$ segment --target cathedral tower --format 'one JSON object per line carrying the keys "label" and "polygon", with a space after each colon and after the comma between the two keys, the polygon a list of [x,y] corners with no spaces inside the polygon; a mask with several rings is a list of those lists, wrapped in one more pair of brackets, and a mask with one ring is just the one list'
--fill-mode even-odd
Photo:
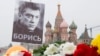
{"label": "cathedral tower", "polygon": [[52,42],[52,36],[53,38],[52,34],[51,25],[49,21],[48,21],[46,25],[46,27],[45,38],[46,36],[45,40],[46,38],[45,43],[47,43],[47,44]]}
{"label": "cathedral tower", "polygon": [[58,4],[58,10],[57,15],[55,20],[55,24],[54,29],[56,29],[59,33],[59,28],[61,23],[63,20],[60,9],[60,4]]}
{"label": "cathedral tower", "polygon": [[64,19],[63,21],[60,25],[60,32],[61,40],[64,41],[68,41],[68,33],[67,28],[68,30],[68,25],[65,21]]}
{"label": "cathedral tower", "polygon": [[77,36],[76,32],[77,26],[74,22],[73,20],[72,23],[69,27],[70,28],[69,35],[69,40],[70,42],[74,42],[76,45],[77,41]]}
{"label": "cathedral tower", "polygon": [[61,40],[60,37],[60,32],[59,34],[60,26],[60,25],[63,20],[62,15],[60,9],[60,4],[58,4],[58,10],[57,15],[55,21],[54,31],[55,31],[53,35],[55,37],[53,39],[54,41]]}

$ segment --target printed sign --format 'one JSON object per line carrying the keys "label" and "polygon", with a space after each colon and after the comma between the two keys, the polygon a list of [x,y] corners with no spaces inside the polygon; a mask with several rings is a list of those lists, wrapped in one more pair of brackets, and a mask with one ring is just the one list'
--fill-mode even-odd
{"label": "printed sign", "polygon": [[44,6],[45,8],[44,4],[29,2],[22,1],[18,3],[18,8],[14,11],[17,11],[17,13],[15,13],[13,26],[12,41],[19,42],[24,42],[28,43],[41,44],[43,39],[43,23],[44,19],[43,21],[44,17]]}

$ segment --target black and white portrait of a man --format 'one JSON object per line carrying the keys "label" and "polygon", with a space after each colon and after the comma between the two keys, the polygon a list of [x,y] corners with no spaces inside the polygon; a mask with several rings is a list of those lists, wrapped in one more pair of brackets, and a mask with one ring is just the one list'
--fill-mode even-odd
{"label": "black and white portrait of a man", "polygon": [[21,42],[34,43],[38,44],[42,43],[43,33],[43,26],[44,12],[44,4],[30,2],[26,2],[22,1],[19,3],[18,12],[18,14],[16,15],[14,19],[16,19],[14,21],[13,28],[12,41]]}

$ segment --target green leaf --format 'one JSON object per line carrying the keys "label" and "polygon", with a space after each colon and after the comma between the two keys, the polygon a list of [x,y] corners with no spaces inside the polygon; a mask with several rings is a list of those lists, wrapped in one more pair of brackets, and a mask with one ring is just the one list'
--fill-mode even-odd
{"label": "green leaf", "polygon": [[44,52],[48,46],[49,45],[43,45],[37,49],[33,50],[33,54],[39,54],[43,55]]}

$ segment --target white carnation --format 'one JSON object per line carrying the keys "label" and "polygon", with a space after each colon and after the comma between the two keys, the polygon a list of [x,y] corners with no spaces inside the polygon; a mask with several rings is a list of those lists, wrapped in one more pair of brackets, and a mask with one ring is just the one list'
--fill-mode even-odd
{"label": "white carnation", "polygon": [[73,43],[67,42],[64,44],[63,44],[59,47],[60,51],[60,53],[64,55],[67,54],[73,54],[76,48],[76,47]]}
{"label": "white carnation", "polygon": [[58,52],[58,46],[57,48],[54,44],[50,44],[49,47],[46,48],[46,51],[44,51],[44,55],[53,55],[53,54]]}
{"label": "white carnation", "polygon": [[63,56],[60,54],[56,54],[54,55],[47,55],[50,56]]}

